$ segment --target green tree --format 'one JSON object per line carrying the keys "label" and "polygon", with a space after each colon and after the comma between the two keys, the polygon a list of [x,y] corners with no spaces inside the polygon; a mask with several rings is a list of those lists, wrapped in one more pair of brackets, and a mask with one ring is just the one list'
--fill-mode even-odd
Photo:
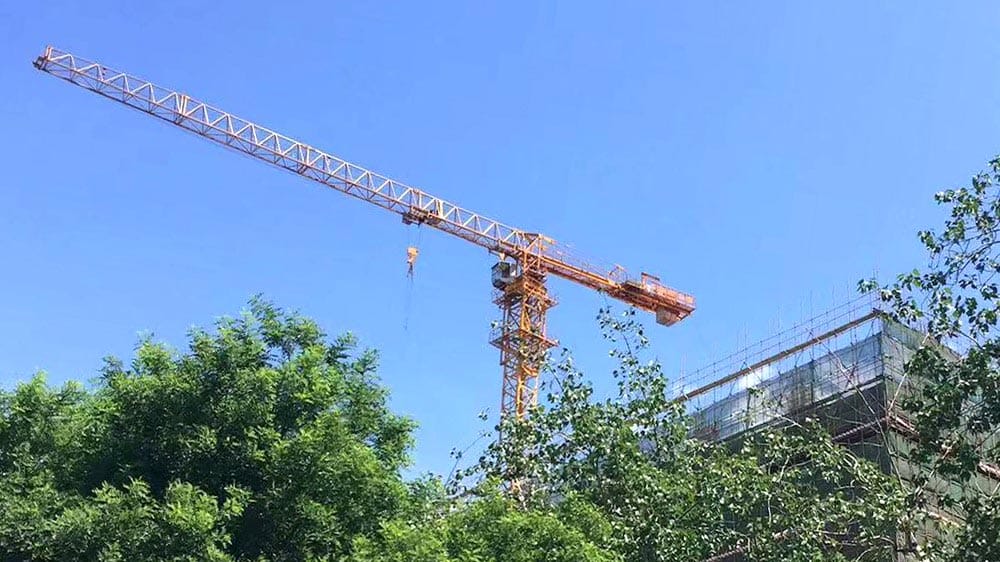
{"label": "green tree", "polygon": [[[1000,290],[997,279],[1000,263],[1000,157],[989,162],[988,170],[973,177],[970,185],[937,193],[934,199],[949,210],[942,229],[921,231],[918,236],[928,253],[927,267],[899,275],[895,282],[880,288],[874,280],[860,283],[863,291],[878,289],[889,312],[904,321],[922,324],[929,337],[905,370],[915,389],[903,404],[915,426],[919,446],[912,455],[923,468],[910,499],[922,525],[931,531],[922,540],[921,551],[928,559],[954,561],[1000,560],[1000,495],[997,488],[1000,460],[1000,378],[1000,331],[997,324],[1000,313]],[[934,505],[962,515],[963,519],[932,517]],[[948,351],[946,345],[960,353]]]}
{"label": "green tree", "polygon": [[483,496],[471,502],[452,506],[431,521],[421,525],[398,521],[388,522],[377,539],[359,538],[352,562],[614,562],[622,559],[605,545],[609,542],[610,528],[599,514],[585,502],[565,501],[549,508],[524,509],[512,500],[499,494],[495,484],[482,487]]}
{"label": "green tree", "polygon": [[40,376],[0,396],[0,560],[303,561],[527,562],[698,561],[735,549],[751,560],[875,560],[890,549],[901,500],[897,488],[874,467],[855,459],[811,426],[771,432],[747,440],[736,450],[691,439],[682,406],[671,401],[660,365],[641,359],[646,340],[630,312],[620,319],[602,313],[601,320],[617,347],[619,396],[600,401],[568,356],[554,368],[549,404],[524,423],[504,423],[503,436],[449,490],[435,477],[405,483],[400,474],[408,459],[413,423],[386,408],[387,392],[375,381],[376,354],[357,351],[351,337],[328,339],[314,322],[255,299],[242,317],[220,320],[212,331],[193,330],[184,353],[144,338],[129,365],[110,358],[91,390],[72,383],[54,390]]}
{"label": "green tree", "polygon": [[385,390],[375,382],[376,354],[356,351],[350,336],[328,341],[315,323],[255,299],[243,317],[221,320],[214,331],[193,330],[188,351],[180,353],[146,338],[139,345],[130,366],[109,358],[92,393],[74,384],[50,391],[40,377],[0,397],[0,548],[9,559],[63,560],[67,551],[82,560],[206,560],[238,559],[299,560],[342,557],[357,536],[376,533],[383,521],[405,512],[411,494],[399,474],[406,463],[413,423],[388,411]]}
{"label": "green tree", "polygon": [[697,561],[732,551],[757,561],[886,560],[892,554],[903,495],[898,485],[874,465],[854,457],[817,427],[796,425],[751,435],[735,448],[690,438],[690,424],[683,405],[670,396],[668,382],[657,362],[643,359],[647,341],[631,310],[618,318],[603,310],[600,320],[614,346],[612,356],[617,358],[617,395],[601,401],[567,354],[554,368],[548,404],[535,411],[526,422],[504,424],[504,440],[494,443],[476,465],[460,476],[474,481],[483,475],[515,484],[507,492],[528,509],[556,509],[567,497],[590,508],[608,529],[600,534],[603,543],[625,560],[638,562]]}
{"label": "green tree", "polygon": [[573,521],[549,510],[524,511],[497,495],[470,503],[447,499],[440,481],[432,477],[406,483],[400,473],[407,463],[414,423],[389,411],[386,391],[375,378],[377,356],[371,351],[358,352],[351,336],[328,340],[314,322],[255,299],[243,316],[219,320],[213,331],[192,330],[188,349],[181,353],[147,338],[141,341],[130,364],[109,358],[91,390],[71,382],[58,390],[46,386],[43,375],[0,395],[0,560],[274,561],[337,560],[459,560],[466,562],[502,560],[610,560]]}

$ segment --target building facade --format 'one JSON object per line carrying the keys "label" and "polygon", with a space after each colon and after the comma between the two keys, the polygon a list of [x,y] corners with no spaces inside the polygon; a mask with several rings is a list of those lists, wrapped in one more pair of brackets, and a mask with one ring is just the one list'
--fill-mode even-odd
{"label": "building facade", "polygon": [[[916,444],[916,433],[909,416],[902,406],[907,395],[919,387],[920,382],[908,378],[904,367],[922,345],[932,344],[920,330],[896,322],[878,310],[870,300],[863,300],[829,312],[809,322],[772,337],[683,378],[678,387],[678,397],[685,401],[692,418],[692,434],[701,439],[737,444],[743,437],[763,429],[816,419],[836,441],[911,487],[919,474],[928,474],[910,459]],[[932,529],[926,528],[897,538],[896,561],[912,560],[914,546]],[[973,488],[996,489],[1000,481],[1000,469],[982,463]],[[930,516],[960,523],[963,515],[954,508],[926,505]],[[939,492],[962,493],[955,483],[932,478],[929,484]],[[736,553],[726,560],[739,560]]]}

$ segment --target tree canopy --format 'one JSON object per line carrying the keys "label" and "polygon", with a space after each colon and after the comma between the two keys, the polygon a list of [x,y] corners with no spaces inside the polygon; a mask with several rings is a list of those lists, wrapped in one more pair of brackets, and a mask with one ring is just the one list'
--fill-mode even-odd
{"label": "tree canopy", "polygon": [[618,361],[618,395],[600,400],[568,354],[551,366],[548,401],[521,424],[508,420],[483,456],[447,483],[434,476],[407,482],[402,476],[412,444],[413,422],[388,410],[386,389],[376,381],[377,354],[357,349],[352,337],[328,338],[313,321],[255,299],[243,315],[218,321],[212,330],[193,329],[183,352],[143,338],[129,363],[110,358],[91,387],[73,383],[51,389],[41,376],[0,395],[0,560],[117,560],[517,562],[761,560],[881,560],[891,549],[904,495],[892,479],[837,446],[816,427],[806,425],[756,435],[735,448],[691,439],[685,411],[667,395],[668,382],[657,362],[644,359],[646,338],[632,314],[599,316]]}
{"label": "tree canopy", "polygon": [[658,362],[644,358],[648,342],[632,310],[619,317],[603,310],[599,318],[619,364],[612,374],[617,382],[617,395],[598,400],[588,379],[576,368],[569,353],[553,368],[550,400],[526,421],[504,426],[505,440],[494,442],[485,455],[466,475],[484,474],[505,481],[522,483],[519,495],[526,506],[551,506],[569,498],[588,506],[604,519],[603,542],[625,560],[648,562],[708,559],[731,551],[758,561],[817,560],[884,560],[893,551],[896,522],[903,506],[899,485],[877,468],[834,443],[818,424],[798,425],[751,434],[738,445],[705,442],[690,436],[690,422],[683,405],[668,392],[668,381]]}
{"label": "tree canopy", "polygon": [[[1000,288],[997,277],[1000,272],[1000,157],[989,162],[988,169],[972,178],[970,185],[937,193],[934,199],[949,211],[942,229],[921,231],[918,236],[927,252],[927,267],[900,274],[893,283],[880,287],[874,280],[861,283],[862,290],[878,289],[888,311],[901,320],[920,324],[927,331],[928,339],[905,369],[907,377],[919,384],[903,405],[913,419],[919,446],[912,452],[913,459],[925,468],[908,500],[919,524],[933,530],[920,543],[922,557],[951,561],[1000,560],[1000,491],[997,487],[1000,480],[1000,334]],[[938,506],[954,513],[959,517],[935,517],[928,506]]]}
{"label": "tree canopy", "polygon": [[149,339],[141,341],[129,366],[109,358],[92,392],[73,382],[57,390],[47,389],[41,376],[0,397],[0,475],[0,547],[13,559],[76,559],[113,560],[248,559],[291,560],[344,556],[355,536],[374,533],[382,520],[406,511],[411,495],[398,473],[406,462],[414,423],[387,410],[386,391],[374,382],[375,353],[353,353],[354,341],[348,337],[327,341],[315,323],[258,301],[241,318],[220,320],[214,332],[193,330],[188,351],[180,353]]}

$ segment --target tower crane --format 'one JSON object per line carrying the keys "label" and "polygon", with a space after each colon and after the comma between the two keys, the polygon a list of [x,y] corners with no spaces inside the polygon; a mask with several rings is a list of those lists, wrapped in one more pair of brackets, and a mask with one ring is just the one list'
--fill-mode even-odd
{"label": "tower crane", "polygon": [[490,343],[499,349],[502,378],[501,415],[522,418],[537,401],[540,368],[545,352],[557,343],[546,334],[546,313],[557,303],[547,290],[546,279],[550,275],[569,280],[654,314],[658,323],[669,326],[687,317],[695,309],[694,297],[663,285],[657,277],[644,273],[635,278],[618,266],[605,272],[577,258],[563,246],[543,234],[522,230],[486,217],[342,159],[186,95],[49,46],[34,62],[35,68],[174,125],[223,146],[400,215],[405,224],[426,225],[482,247],[498,259],[491,269],[495,303],[500,307],[502,317],[490,333]]}

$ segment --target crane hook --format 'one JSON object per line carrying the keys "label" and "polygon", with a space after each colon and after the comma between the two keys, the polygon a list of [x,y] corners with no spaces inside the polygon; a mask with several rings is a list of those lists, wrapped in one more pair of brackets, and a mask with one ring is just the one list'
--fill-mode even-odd
{"label": "crane hook", "polygon": [[414,266],[416,262],[417,258],[419,254],[419,248],[410,245],[407,249],[407,257],[406,261],[407,265],[407,276],[412,279],[414,274]]}

